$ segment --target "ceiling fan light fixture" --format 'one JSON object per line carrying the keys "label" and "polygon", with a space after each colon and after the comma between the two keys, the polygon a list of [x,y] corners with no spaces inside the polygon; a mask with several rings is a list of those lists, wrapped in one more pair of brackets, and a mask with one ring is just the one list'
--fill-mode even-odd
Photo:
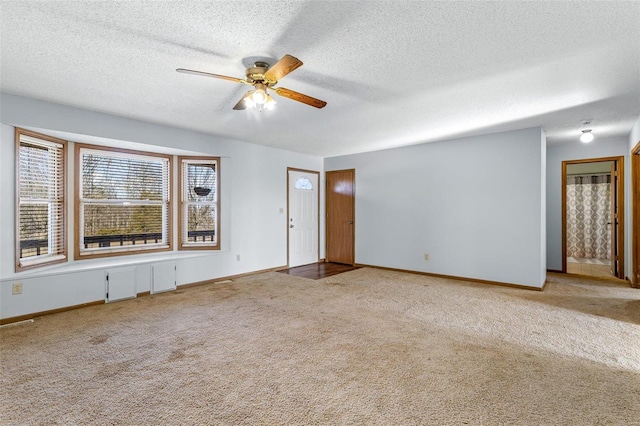
{"label": "ceiling fan light fixture", "polygon": [[256,103],[253,101],[251,96],[247,96],[244,101],[246,108],[252,108],[256,107]]}
{"label": "ceiling fan light fixture", "polygon": [[262,105],[266,103],[268,99],[268,96],[265,89],[265,85],[259,83],[255,85],[256,89],[252,92],[251,99],[255,104]]}
{"label": "ceiling fan light fixture", "polygon": [[275,108],[276,102],[271,95],[267,94],[267,100],[264,105],[265,109],[269,110],[273,110]]}
{"label": "ceiling fan light fixture", "polygon": [[197,75],[216,78],[246,85],[253,86],[253,90],[249,90],[238,102],[233,108],[233,110],[245,110],[248,108],[273,109],[275,102],[267,92],[268,89],[283,97],[320,109],[326,106],[326,102],[298,92],[282,87],[271,87],[279,82],[282,78],[303,65],[302,61],[292,56],[287,54],[271,66],[266,62],[258,61],[252,66],[246,69],[246,78],[240,78],[183,68],[176,69],[177,72]]}
{"label": "ceiling fan light fixture", "polygon": [[582,130],[582,134],[580,136],[580,141],[584,143],[588,143],[594,140],[594,136],[591,129],[585,129],[587,130]]}

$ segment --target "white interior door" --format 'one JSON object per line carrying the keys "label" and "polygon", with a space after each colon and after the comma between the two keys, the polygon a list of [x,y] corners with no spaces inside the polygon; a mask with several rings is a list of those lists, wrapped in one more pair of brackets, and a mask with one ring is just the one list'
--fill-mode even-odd
{"label": "white interior door", "polygon": [[289,267],[293,267],[318,262],[318,193],[318,173],[289,170],[288,175],[288,215],[289,254],[288,263]]}

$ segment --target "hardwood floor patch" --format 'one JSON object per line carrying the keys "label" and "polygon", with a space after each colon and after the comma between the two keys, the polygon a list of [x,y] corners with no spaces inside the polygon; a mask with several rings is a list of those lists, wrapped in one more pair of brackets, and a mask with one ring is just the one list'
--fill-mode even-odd
{"label": "hardwood floor patch", "polygon": [[284,269],[277,271],[278,272],[296,276],[315,280],[323,278],[358,269],[360,267],[349,265],[330,262],[318,262],[320,263],[315,263],[292,268]]}

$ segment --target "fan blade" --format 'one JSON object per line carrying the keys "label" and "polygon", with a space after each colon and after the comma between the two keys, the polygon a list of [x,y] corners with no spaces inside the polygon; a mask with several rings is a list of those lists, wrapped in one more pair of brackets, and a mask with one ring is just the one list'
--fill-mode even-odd
{"label": "fan blade", "polygon": [[287,54],[278,61],[278,62],[268,69],[264,75],[265,80],[276,82],[282,78],[296,69],[303,65],[303,62],[296,58],[292,56]]}
{"label": "fan blade", "polygon": [[247,104],[246,101],[252,93],[252,91],[248,91],[233,108],[233,110],[244,110],[247,108]]}
{"label": "fan blade", "polygon": [[326,102],[285,88],[280,87],[276,88],[269,88],[274,91],[279,95],[320,109],[326,106]]}
{"label": "fan blade", "polygon": [[179,68],[175,71],[182,73],[192,74],[197,75],[211,77],[230,81],[240,83],[245,83],[245,80],[238,78],[227,76],[216,74],[205,72],[192,70],[188,69]]}

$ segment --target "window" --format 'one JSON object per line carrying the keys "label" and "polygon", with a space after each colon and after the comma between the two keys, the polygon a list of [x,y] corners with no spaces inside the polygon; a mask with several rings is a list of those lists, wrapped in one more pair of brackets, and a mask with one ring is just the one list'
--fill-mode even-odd
{"label": "window", "polygon": [[179,249],[183,250],[194,249],[199,250],[220,248],[219,231],[219,158],[211,157],[179,157],[180,175],[179,242]]}
{"label": "window", "polygon": [[171,249],[171,231],[170,180],[171,156],[142,152],[118,150],[77,144],[76,149],[76,215],[76,259],[119,254],[128,254]]}
{"label": "window", "polygon": [[38,266],[67,261],[67,254],[65,224],[65,176],[64,169],[66,142],[61,140],[16,128],[16,179],[17,183],[16,242],[16,271]]}
{"label": "window", "polygon": [[296,180],[294,187],[296,189],[309,190],[313,190],[313,186],[309,178],[305,177],[301,177]]}

